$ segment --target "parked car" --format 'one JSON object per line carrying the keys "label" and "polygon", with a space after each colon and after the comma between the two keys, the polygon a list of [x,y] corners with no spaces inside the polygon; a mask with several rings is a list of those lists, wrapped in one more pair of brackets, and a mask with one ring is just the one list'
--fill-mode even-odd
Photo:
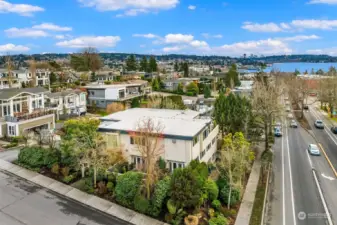
{"label": "parked car", "polygon": [[316,120],[314,124],[316,128],[320,129],[324,129],[324,125],[322,120]]}
{"label": "parked car", "polygon": [[320,155],[320,151],[317,145],[313,144],[309,144],[308,149],[309,154],[314,155],[320,156],[318,155]]}
{"label": "parked car", "polygon": [[290,127],[293,128],[297,128],[298,126],[296,121],[295,120],[291,120]]}
{"label": "parked car", "polygon": [[331,126],[331,132],[335,134],[337,134],[337,126],[333,126],[332,128]]}
{"label": "parked car", "polygon": [[275,133],[274,133],[276,137],[282,137],[282,132],[280,128],[275,128]]}
{"label": "parked car", "polygon": [[308,105],[304,105],[303,107],[306,111],[307,109],[308,111],[309,107]]}

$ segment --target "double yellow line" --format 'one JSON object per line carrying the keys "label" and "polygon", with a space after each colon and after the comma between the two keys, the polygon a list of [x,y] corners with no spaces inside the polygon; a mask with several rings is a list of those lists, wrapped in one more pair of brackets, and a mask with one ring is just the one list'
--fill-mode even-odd
{"label": "double yellow line", "polygon": [[318,144],[322,151],[332,170],[335,176],[337,177],[337,173],[336,170],[332,164],[324,149],[320,143],[318,143]]}

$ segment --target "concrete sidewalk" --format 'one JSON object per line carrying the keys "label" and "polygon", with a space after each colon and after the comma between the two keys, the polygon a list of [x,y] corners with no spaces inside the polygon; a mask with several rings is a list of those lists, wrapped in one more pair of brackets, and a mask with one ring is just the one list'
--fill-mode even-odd
{"label": "concrete sidewalk", "polygon": [[0,160],[0,169],[8,172],[32,182],[57,193],[71,199],[81,203],[89,207],[103,212],[120,219],[136,225],[166,225],[166,223],[159,221],[116,204],[93,195],[90,195],[77,189],[35,172],[26,169],[1,159]]}
{"label": "concrete sidewalk", "polygon": [[255,199],[255,197],[256,191],[260,176],[261,166],[261,153],[259,152],[253,164],[253,165],[249,178],[248,182],[246,186],[245,190],[239,210],[238,214],[236,218],[235,225],[249,225]]}

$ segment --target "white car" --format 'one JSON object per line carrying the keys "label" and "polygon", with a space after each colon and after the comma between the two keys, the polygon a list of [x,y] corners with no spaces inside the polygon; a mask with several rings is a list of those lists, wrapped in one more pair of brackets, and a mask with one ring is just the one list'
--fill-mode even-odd
{"label": "white car", "polygon": [[318,155],[320,155],[320,151],[317,145],[313,144],[309,144],[308,149],[307,149],[309,153],[309,154],[314,155],[320,156]]}
{"label": "white car", "polygon": [[320,129],[324,129],[324,125],[322,120],[316,120],[314,124],[316,128]]}
{"label": "white car", "polygon": [[295,120],[291,120],[290,127],[293,128],[297,128],[298,126],[296,121]]}

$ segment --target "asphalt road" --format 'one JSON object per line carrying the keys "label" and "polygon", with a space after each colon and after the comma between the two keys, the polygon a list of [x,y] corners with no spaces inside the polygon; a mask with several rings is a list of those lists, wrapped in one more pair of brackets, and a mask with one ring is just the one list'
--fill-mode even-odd
{"label": "asphalt road", "polygon": [[45,189],[30,183],[12,175],[0,171],[0,224],[3,225],[130,225],[130,224],[107,215],[96,211],[75,202],[71,201]]}
{"label": "asphalt road", "polygon": [[296,128],[289,128],[289,121],[284,119],[282,128],[284,137],[276,138],[273,148],[274,155],[273,172],[270,197],[270,201],[267,218],[267,224],[274,225],[322,225],[329,224],[328,216],[333,224],[337,224],[334,220],[334,216],[337,216],[337,190],[336,181],[332,172],[324,156],[310,156],[306,149],[310,143],[316,143],[313,134],[300,127]]}

